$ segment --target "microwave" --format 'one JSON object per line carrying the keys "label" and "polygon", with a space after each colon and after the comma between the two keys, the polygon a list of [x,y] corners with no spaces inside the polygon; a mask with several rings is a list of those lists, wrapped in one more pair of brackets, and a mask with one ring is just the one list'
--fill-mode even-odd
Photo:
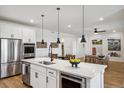
{"label": "microwave", "polygon": [[23,51],[24,59],[30,58],[34,58],[35,56],[35,44],[33,43],[24,43],[23,47]]}

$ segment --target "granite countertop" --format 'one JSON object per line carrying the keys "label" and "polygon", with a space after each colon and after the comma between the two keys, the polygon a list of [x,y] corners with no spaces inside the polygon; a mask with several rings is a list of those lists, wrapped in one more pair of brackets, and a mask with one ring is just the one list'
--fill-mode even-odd
{"label": "granite countertop", "polygon": [[47,65],[41,64],[38,62],[43,61],[50,61],[50,58],[34,58],[30,59],[22,59],[22,61],[31,63],[32,64],[33,64],[44,67],[52,69],[59,71],[60,71],[72,74],[83,77],[88,78],[92,78],[98,74],[98,73],[102,73],[105,69],[107,67],[106,65],[102,65],[89,63],[81,62],[78,66],[77,68],[73,67],[72,66],[69,62],[68,60],[64,60],[54,59],[54,61],[52,61],[56,64]]}

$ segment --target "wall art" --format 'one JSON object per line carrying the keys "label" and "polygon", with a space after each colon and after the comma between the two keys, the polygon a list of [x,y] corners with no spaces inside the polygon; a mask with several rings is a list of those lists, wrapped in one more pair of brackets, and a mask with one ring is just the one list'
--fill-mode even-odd
{"label": "wall art", "polygon": [[108,51],[121,51],[121,39],[108,39]]}

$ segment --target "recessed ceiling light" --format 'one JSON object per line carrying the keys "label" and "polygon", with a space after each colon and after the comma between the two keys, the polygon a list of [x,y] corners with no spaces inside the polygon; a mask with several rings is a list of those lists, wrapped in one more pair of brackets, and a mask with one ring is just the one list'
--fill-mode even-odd
{"label": "recessed ceiling light", "polygon": [[31,21],[29,22],[34,23],[34,20],[32,19],[29,20]]}
{"label": "recessed ceiling light", "polygon": [[99,20],[102,21],[105,19],[102,17],[100,17]]}
{"label": "recessed ceiling light", "polygon": [[71,28],[71,25],[70,24],[66,27]]}
{"label": "recessed ceiling light", "polygon": [[116,30],[113,30],[113,32],[116,32]]}

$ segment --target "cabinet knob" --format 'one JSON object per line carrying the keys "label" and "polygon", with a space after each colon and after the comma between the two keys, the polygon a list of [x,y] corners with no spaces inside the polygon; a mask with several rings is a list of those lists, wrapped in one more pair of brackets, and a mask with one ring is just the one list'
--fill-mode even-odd
{"label": "cabinet knob", "polygon": [[31,42],[31,39],[29,37],[28,42]]}
{"label": "cabinet knob", "polygon": [[55,74],[53,72],[49,72],[51,74]]}
{"label": "cabinet knob", "polygon": [[11,34],[11,38],[15,37],[14,36],[14,34]]}

